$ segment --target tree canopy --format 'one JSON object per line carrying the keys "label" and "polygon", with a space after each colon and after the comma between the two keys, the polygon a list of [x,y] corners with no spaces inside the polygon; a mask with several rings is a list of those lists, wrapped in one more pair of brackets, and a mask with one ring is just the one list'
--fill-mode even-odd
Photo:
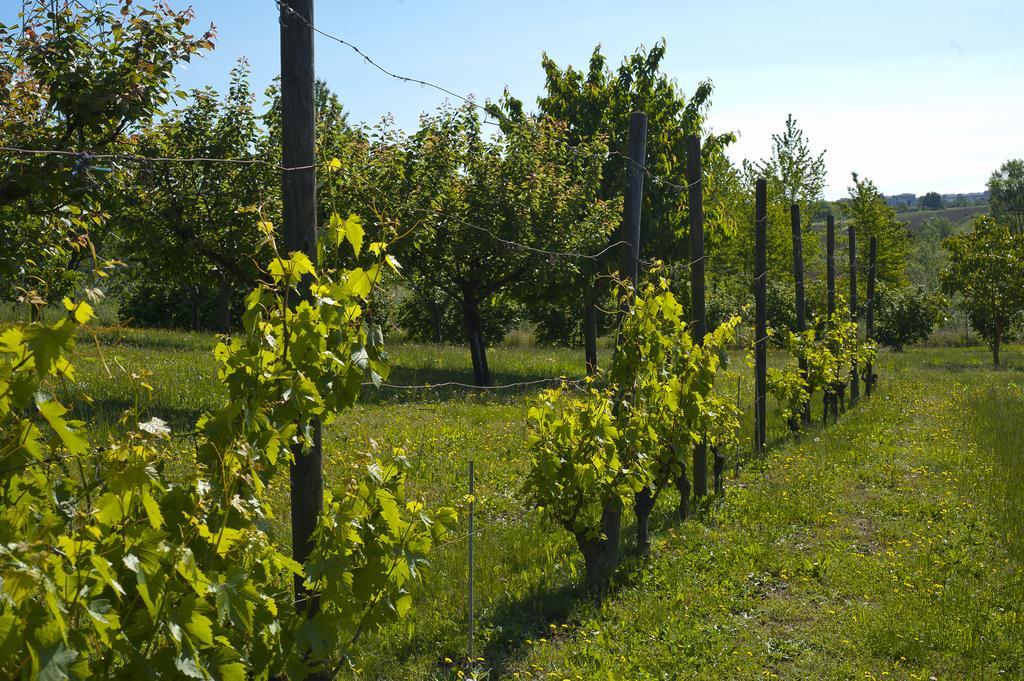
{"label": "tree canopy", "polygon": [[959,304],[967,314],[973,327],[989,345],[992,351],[994,365],[999,367],[1001,346],[1013,337],[1014,331],[1024,319],[1024,237],[990,216],[983,216],[977,219],[971,231],[949,237],[943,243],[949,254],[948,266],[941,275],[943,288],[947,293],[957,295]]}
{"label": "tree canopy", "polygon": [[143,130],[174,96],[173,70],[213,45],[213,28],[198,36],[190,34],[191,10],[174,11],[164,3],[144,4],[119,0],[94,3],[33,3],[27,7],[22,26],[0,26],[0,145],[31,150],[75,150],[80,156],[9,154],[0,155],[0,286],[1,298],[35,296],[41,305],[47,294],[35,290],[45,281],[51,298],[58,297],[74,285],[76,268],[88,254],[92,233],[102,229],[104,217],[98,198],[108,174],[117,169],[109,163],[94,163],[90,154],[130,151],[132,135]]}

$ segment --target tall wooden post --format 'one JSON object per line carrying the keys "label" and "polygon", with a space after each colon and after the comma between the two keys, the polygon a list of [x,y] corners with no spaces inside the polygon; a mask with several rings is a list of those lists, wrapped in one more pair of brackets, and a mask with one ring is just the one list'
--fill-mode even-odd
{"label": "tall wooden post", "polygon": [[[704,242],[704,222],[701,147],[699,135],[687,135],[686,140],[686,175],[688,186],[689,212],[689,243],[691,302],[691,326],[694,343],[702,344],[706,333],[706,308]],[[703,440],[694,447],[692,459],[694,483],[694,497],[698,499],[706,495],[708,491],[707,458],[707,445]]]}
{"label": "tall wooden post", "polygon": [[[835,232],[834,215],[828,214],[826,220],[826,263],[827,285],[827,313],[830,318],[835,312]],[[833,386],[826,386],[823,402],[823,422],[827,422],[830,409],[837,420],[838,418],[838,397]]]}
{"label": "tall wooden post", "polygon": [[762,178],[756,181],[755,194],[755,252],[754,256],[755,312],[755,451],[759,455],[764,454],[766,443],[767,365],[767,312],[766,308],[767,254],[767,193],[766,180]]}
{"label": "tall wooden post", "polygon": [[[640,228],[646,159],[647,116],[642,112],[633,112],[630,121],[630,134],[628,144],[629,161],[626,169],[624,209],[620,271],[622,279],[631,283],[633,292],[631,298],[635,299],[636,289],[639,283],[639,262]],[[617,563],[621,530],[622,504],[616,500],[605,507],[602,519],[602,531],[606,538],[606,564],[613,565]],[[634,494],[634,507],[637,517],[637,539],[641,552],[649,551],[649,516],[653,506],[654,499],[649,487]],[[629,300],[623,300],[620,315],[627,314],[631,304]]]}
{"label": "tall wooden post", "polygon": [[639,266],[640,229],[645,172],[647,119],[644,112],[634,112],[630,118],[629,151],[629,159],[626,170],[624,212],[622,227],[622,240],[620,268],[620,277],[631,282],[635,291],[638,282]]}
{"label": "tall wooden post", "polygon": [[[866,312],[866,337],[869,342],[874,338],[874,312],[877,252],[877,240],[876,236],[871,236],[869,244],[869,257]],[[874,381],[873,364],[869,362],[866,367],[865,390],[866,397],[871,395]]]}
{"label": "tall wooden post", "polygon": [[830,214],[827,217],[826,246],[827,288],[827,314],[832,315],[835,311],[835,296],[836,292],[835,283],[836,272],[835,267],[835,229],[834,216]]}
{"label": "tall wooden post", "polygon": [[[286,252],[303,252],[315,263],[317,250],[315,156],[313,0],[281,0],[280,31],[282,126],[282,163],[285,168],[302,168],[282,171],[283,244]],[[310,423],[313,443],[309,446],[293,445],[294,462],[290,468],[290,489],[293,558],[301,564],[306,561],[312,548],[312,534],[323,506],[322,433],[319,418]],[[307,593],[301,577],[295,576],[294,583],[296,608],[311,617],[317,612],[319,606],[316,598]],[[309,282],[305,282],[304,297],[309,295]]]}
{"label": "tall wooden post", "polygon": [[[804,267],[802,249],[802,228],[799,204],[793,203],[791,207],[791,221],[793,252],[793,272],[795,284],[796,331],[802,333],[807,330],[805,285],[804,276]],[[805,426],[811,423],[810,398],[803,407],[801,419]],[[808,366],[805,358],[799,358],[799,369],[806,386],[808,376]]]}
{"label": "tall wooden post", "polygon": [[[849,266],[849,305],[851,320],[855,326],[859,324],[859,317],[857,293],[857,252],[856,232],[854,226],[851,222],[848,226]],[[850,394],[851,406],[859,397],[859,389],[858,366],[855,358],[851,366],[850,385]]]}

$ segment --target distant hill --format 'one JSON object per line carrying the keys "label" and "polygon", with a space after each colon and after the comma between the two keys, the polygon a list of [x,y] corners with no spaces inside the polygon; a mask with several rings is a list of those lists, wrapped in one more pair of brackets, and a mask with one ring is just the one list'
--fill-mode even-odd
{"label": "distant hill", "polygon": [[[989,197],[989,191],[976,192],[941,195],[943,206],[952,208],[987,204]],[[888,204],[898,210],[915,210],[919,208],[920,196],[910,193],[901,193],[903,194],[888,195],[884,197]]]}
{"label": "distant hill", "polygon": [[986,202],[985,204],[962,207],[948,208],[937,210],[917,210],[906,212],[897,212],[896,217],[901,221],[907,223],[907,229],[913,233],[926,221],[932,218],[942,218],[947,220],[955,226],[959,226],[972,221],[979,215],[984,214],[990,209]]}

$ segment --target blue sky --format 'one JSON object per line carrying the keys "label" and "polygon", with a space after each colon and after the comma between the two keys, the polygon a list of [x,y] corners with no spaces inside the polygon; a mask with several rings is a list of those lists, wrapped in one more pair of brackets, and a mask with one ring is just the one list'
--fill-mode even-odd
{"label": "blue sky", "polygon": [[[788,113],[794,114],[816,148],[827,150],[830,199],[844,194],[852,170],[872,178],[885,193],[981,191],[990,172],[1008,158],[1024,157],[1024,41],[1020,41],[1024,2],[1013,0],[768,1],[739,0],[654,2],[560,0],[508,2],[449,0],[377,0],[373,2],[317,0],[316,24],[354,43],[391,70],[435,82],[481,99],[499,96],[506,84],[515,95],[531,103],[543,87],[540,54],[546,50],[558,63],[584,66],[597,42],[613,64],[637,46],[667,39],[666,70],[689,92],[700,79],[710,78],[716,84],[709,120],[716,131],[735,130],[742,136],[732,151],[733,159],[760,158],[768,154],[771,134],[781,129]],[[198,26],[214,22],[218,31],[217,49],[178,74],[184,86],[223,85],[234,60],[244,56],[250,61],[256,86],[262,89],[279,70],[278,25],[274,0],[195,0]],[[330,83],[355,121],[373,121],[390,112],[403,127],[414,127],[418,114],[444,102],[444,94],[384,77],[343,46],[317,38],[317,75]],[[21,6],[17,0],[0,0],[0,5]]]}

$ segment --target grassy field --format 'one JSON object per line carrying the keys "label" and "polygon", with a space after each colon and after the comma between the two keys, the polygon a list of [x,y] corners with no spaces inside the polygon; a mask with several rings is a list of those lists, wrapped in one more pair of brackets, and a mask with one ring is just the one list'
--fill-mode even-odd
{"label": "grassy field", "polygon": [[897,219],[908,224],[906,229],[915,234],[925,221],[934,218],[941,218],[947,220],[956,226],[964,225],[973,221],[977,216],[987,213],[990,208],[986,205],[978,206],[958,207],[935,210],[920,210],[896,214]]}
{"label": "grassy field", "polygon": [[[651,522],[656,544],[649,560],[628,559],[613,591],[602,603],[593,603],[578,590],[580,564],[569,536],[533,512],[518,491],[527,466],[524,416],[535,388],[493,393],[459,390],[375,391],[325,432],[326,476],[337,479],[354,452],[402,446],[412,463],[409,492],[428,503],[464,506],[469,459],[477,470],[476,632],[479,678],[567,679],[775,678],[1023,678],[1024,664],[1024,357],[1018,347],[1007,353],[1007,370],[992,371],[985,349],[919,349],[880,357],[880,392],[824,431],[817,426],[798,441],[787,438],[777,414],[769,422],[770,455],[750,462],[746,445],[729,457],[743,459],[739,477],[729,480],[724,498],[704,504],[695,520],[679,525],[671,516],[672,499],[664,499]],[[137,396],[130,374],[144,375],[155,390],[149,410],[180,433],[190,431],[198,414],[223,399],[213,379],[212,336],[166,332],[106,330],[84,352],[77,384],[64,390],[93,396],[76,405],[116,429],[119,415]],[[438,550],[410,617],[362,644],[352,677],[372,679],[447,679],[459,676],[453,661],[465,655],[466,545],[463,527],[454,541]],[[470,380],[468,351],[402,344],[392,349],[394,384]],[[493,349],[490,361],[498,383],[580,374],[581,352],[526,347]],[[732,392],[740,375],[740,405],[751,404],[749,369],[738,357],[723,380]],[[282,491],[279,512],[288,508]]]}

